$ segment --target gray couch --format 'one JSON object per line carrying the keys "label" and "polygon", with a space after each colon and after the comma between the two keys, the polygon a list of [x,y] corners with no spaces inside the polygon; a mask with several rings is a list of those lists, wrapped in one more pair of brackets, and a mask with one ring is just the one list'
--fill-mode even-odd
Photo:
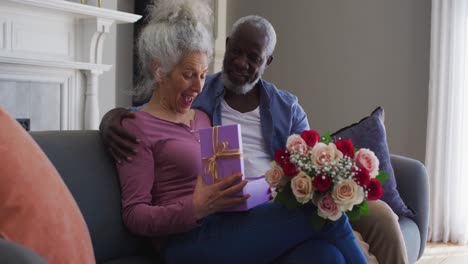
{"label": "gray couch", "polygon": [[[97,131],[53,131],[49,132],[32,132],[31,134],[58,170],[77,202],[89,228],[96,258],[98,263],[118,264],[131,263],[159,263],[159,259],[148,247],[147,241],[131,234],[125,228],[121,218],[120,209],[120,188],[114,164],[101,142]],[[410,263],[414,263],[423,253],[427,234],[428,212],[428,178],[424,167],[420,162],[400,156],[392,155],[392,161],[397,179],[398,188],[403,199],[406,203],[417,215],[413,218],[401,217],[400,222],[406,242]],[[0,263],[4,263],[3,258],[2,243],[0,243]],[[19,252],[23,256],[25,251],[7,251],[12,253]]]}

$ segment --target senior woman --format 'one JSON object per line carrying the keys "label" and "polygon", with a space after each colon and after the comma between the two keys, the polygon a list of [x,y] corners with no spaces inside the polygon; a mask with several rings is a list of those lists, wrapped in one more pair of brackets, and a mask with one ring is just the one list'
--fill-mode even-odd
{"label": "senior woman", "polygon": [[[122,194],[123,219],[129,230],[139,235],[152,237],[163,254],[167,263],[271,263],[299,244],[309,244],[311,252],[321,240],[327,240],[343,253],[335,258],[336,263],[365,263],[365,259],[356,242],[346,217],[326,226],[320,231],[313,230],[307,216],[313,208],[292,210],[274,203],[268,203],[242,213],[218,213],[223,210],[246,200],[250,195],[239,197],[231,196],[246,185],[247,181],[240,181],[242,175],[232,175],[212,185],[205,185],[201,177],[201,161],[198,129],[210,126],[211,122],[206,114],[198,110],[191,109],[193,99],[201,92],[212,53],[212,38],[210,34],[210,10],[205,1],[183,0],[157,1],[157,6],[150,10],[151,16],[138,41],[138,49],[143,79],[137,90],[153,93],[151,99],[141,111],[135,113],[135,118],[123,120],[123,126],[140,139],[133,162],[118,163]],[[329,249],[317,254],[325,254],[336,251]],[[313,264],[317,259],[303,260]]]}

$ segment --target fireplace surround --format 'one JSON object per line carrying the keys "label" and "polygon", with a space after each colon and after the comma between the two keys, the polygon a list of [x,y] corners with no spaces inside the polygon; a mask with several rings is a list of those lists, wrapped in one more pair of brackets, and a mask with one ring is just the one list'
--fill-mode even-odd
{"label": "fireplace surround", "polygon": [[4,108],[17,119],[30,119],[30,127],[31,131],[49,130],[97,129],[99,123],[98,80],[100,75],[113,66],[102,63],[102,52],[105,47],[105,37],[113,23],[134,23],[142,16],[123,12],[61,0],[0,0],[0,106]]}

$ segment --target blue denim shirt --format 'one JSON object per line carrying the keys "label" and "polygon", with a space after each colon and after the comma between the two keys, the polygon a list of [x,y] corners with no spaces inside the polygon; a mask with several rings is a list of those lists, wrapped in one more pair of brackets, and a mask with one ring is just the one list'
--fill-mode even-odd
{"label": "blue denim shirt", "polygon": [[[284,148],[286,144],[287,137],[294,133],[298,134],[309,128],[307,116],[302,107],[299,105],[297,97],[285,91],[278,89],[272,84],[260,79],[259,81],[261,86],[260,93],[260,112],[262,127],[262,135],[269,150],[272,157],[277,149]],[[203,90],[196,98],[191,106],[201,110],[209,115],[212,121],[213,125],[221,125],[221,101],[224,96],[224,87],[221,77],[221,73],[216,73],[207,77]]]}

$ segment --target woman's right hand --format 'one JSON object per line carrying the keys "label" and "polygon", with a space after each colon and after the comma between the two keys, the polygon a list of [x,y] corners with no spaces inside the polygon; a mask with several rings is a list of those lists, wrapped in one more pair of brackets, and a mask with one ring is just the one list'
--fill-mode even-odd
{"label": "woman's right hand", "polygon": [[130,161],[135,154],[135,144],[138,144],[139,140],[133,134],[129,133],[126,129],[122,127],[121,121],[126,118],[133,118],[135,117],[134,113],[127,109],[123,108],[115,108],[106,113],[103,118],[99,127],[101,138],[104,143],[111,153],[114,159],[118,162],[122,160]]}
{"label": "woman's right hand", "polygon": [[243,179],[241,182],[242,174],[234,174],[218,181],[211,185],[206,185],[201,174],[200,176],[199,174],[193,196],[194,213],[197,220],[199,220],[209,215],[223,210],[239,204],[247,200],[251,196],[248,194],[241,196],[234,196],[232,195],[242,190],[246,185],[248,181]]}

